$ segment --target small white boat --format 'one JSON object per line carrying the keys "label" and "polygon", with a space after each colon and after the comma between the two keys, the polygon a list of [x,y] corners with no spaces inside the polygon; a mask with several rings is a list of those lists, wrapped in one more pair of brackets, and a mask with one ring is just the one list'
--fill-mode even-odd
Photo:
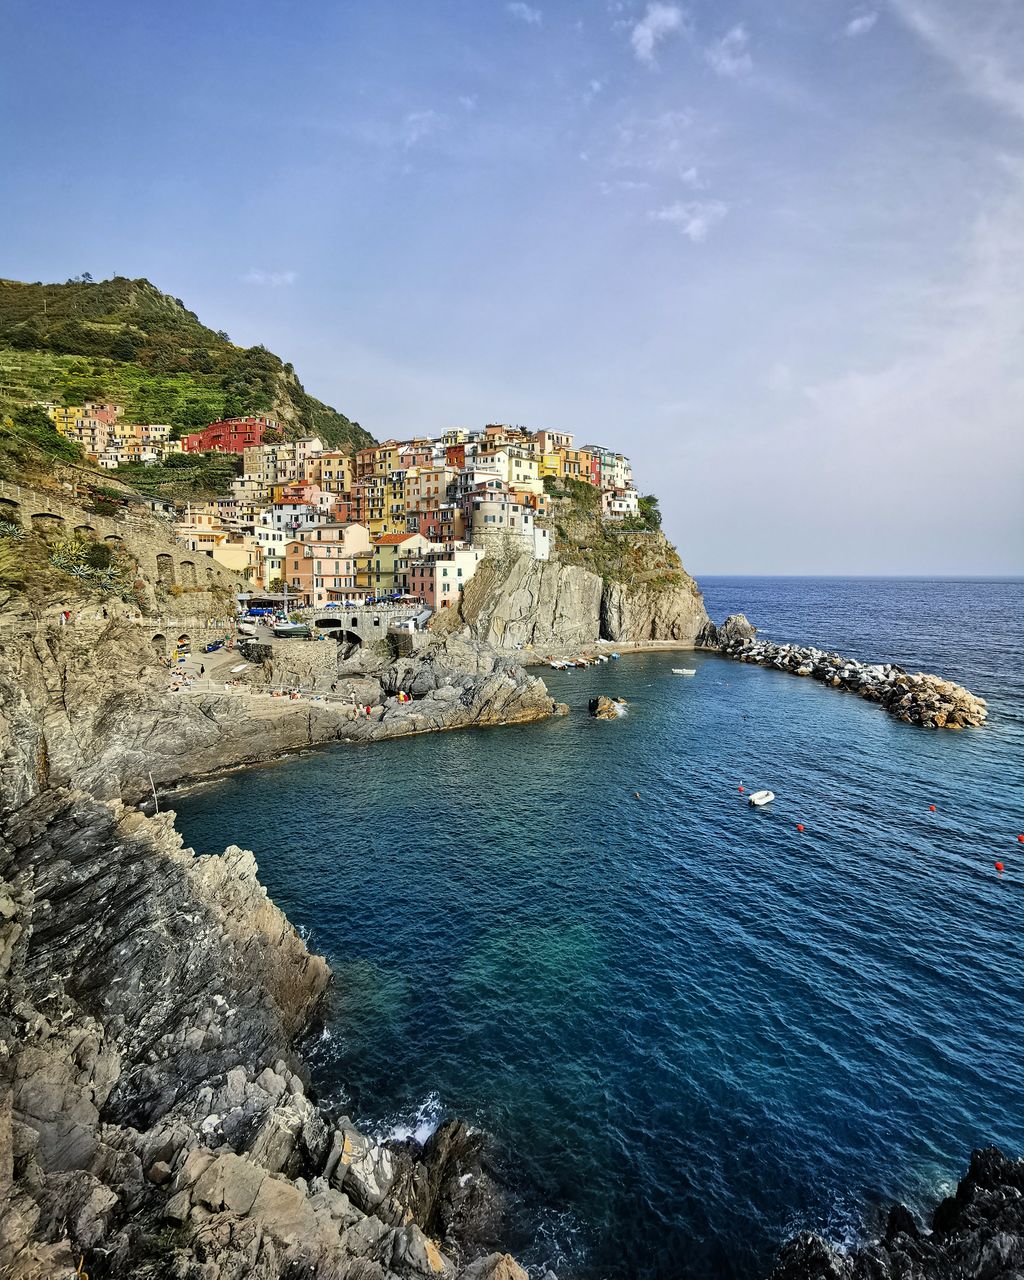
{"label": "small white boat", "polygon": [[678,675],[691,677],[696,675],[696,668],[673,668],[673,673]]}
{"label": "small white boat", "polygon": [[773,792],[765,789],[751,793],[749,797],[749,804],[753,806],[760,807],[771,803],[775,797]]}
{"label": "small white boat", "polygon": [[258,633],[255,625],[251,623],[239,622],[237,625],[237,631],[239,635],[249,637],[256,637]]}

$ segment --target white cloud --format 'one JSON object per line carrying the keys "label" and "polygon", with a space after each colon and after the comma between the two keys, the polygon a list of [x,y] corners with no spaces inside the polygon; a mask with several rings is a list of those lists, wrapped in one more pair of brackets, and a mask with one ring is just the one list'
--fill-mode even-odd
{"label": "white cloud", "polygon": [[992,0],[982,8],[921,0],[891,0],[892,6],[905,23],[934,53],[948,64],[972,93],[987,99],[1011,114],[1024,118],[1024,32],[1021,27],[1019,6],[1015,0]]}
{"label": "white cloud", "polygon": [[684,12],[678,5],[657,1],[648,5],[645,16],[633,27],[630,38],[634,53],[638,60],[652,66],[655,60],[654,56],[657,45],[671,34],[682,29],[684,25]]}
{"label": "white cloud", "polygon": [[243,282],[248,284],[273,287],[290,286],[295,282],[298,277],[296,272],[291,270],[283,271],[269,271],[252,267],[242,278]]}
{"label": "white cloud", "polygon": [[735,26],[720,39],[705,50],[705,61],[719,75],[727,77],[738,77],[751,73],[753,61],[749,51],[749,35],[743,23]]}
{"label": "white cloud", "polygon": [[582,96],[582,101],[584,106],[589,106],[602,91],[604,86],[602,81],[595,79],[591,79]]}
{"label": "white cloud", "polygon": [[541,26],[543,22],[543,15],[541,10],[532,7],[520,0],[514,0],[506,5],[507,12],[513,17],[528,25]]}
{"label": "white cloud", "polygon": [[630,117],[617,124],[607,158],[611,168],[663,174],[675,178],[694,171],[704,144],[706,131],[689,111],[670,111],[651,117]]}
{"label": "white cloud", "polygon": [[460,95],[457,100],[460,107],[467,112],[472,112],[476,110],[478,103],[478,99],[476,95]]}
{"label": "white cloud", "polygon": [[436,132],[443,122],[442,117],[433,109],[407,113],[403,123],[402,139],[405,149],[411,149]]}
{"label": "white cloud", "polygon": [[650,212],[648,216],[654,221],[666,223],[672,226],[693,243],[703,242],[712,228],[725,217],[728,211],[728,206],[720,200],[708,200],[704,201],[681,201]]}
{"label": "white cloud", "polygon": [[855,17],[848,22],[844,29],[844,34],[849,37],[855,37],[867,34],[875,25],[879,16],[877,11],[870,11]]}
{"label": "white cloud", "polygon": [[626,179],[601,181],[598,185],[602,194],[609,195],[618,192],[627,192],[645,190],[650,190],[649,182]]}
{"label": "white cloud", "polygon": [[691,165],[680,174],[680,178],[682,182],[693,190],[705,190],[708,184],[701,178],[697,167]]}

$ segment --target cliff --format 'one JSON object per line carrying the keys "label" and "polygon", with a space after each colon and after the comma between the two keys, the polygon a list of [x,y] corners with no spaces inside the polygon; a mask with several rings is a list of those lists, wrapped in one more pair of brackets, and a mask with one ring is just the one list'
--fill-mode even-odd
{"label": "cliff", "polygon": [[[580,565],[565,562],[557,550],[551,561],[536,561],[527,555],[484,561],[465,588],[458,615],[474,637],[499,649],[529,648],[539,654],[578,650],[602,639],[623,644],[668,641],[693,648],[702,642],[710,622],[697,586],[682,570],[667,576],[657,572],[659,558],[672,549],[660,533],[648,536],[634,553],[643,567],[625,580],[602,575]],[[450,619],[438,619],[441,626],[451,626]]]}
{"label": "cliff", "polygon": [[[294,1042],[323,999],[329,975],[325,961],[312,955],[258,883],[253,855],[233,846],[220,856],[196,858],[172,828],[173,815],[150,818],[71,790],[48,789],[5,818],[0,830],[0,1271],[12,1277],[70,1276],[80,1264],[94,1276],[202,1280],[312,1276],[380,1280],[454,1276],[461,1247],[479,1253],[494,1233],[501,1199],[480,1161],[480,1141],[455,1122],[446,1126],[426,1146],[375,1144],[310,1099]],[[524,1277],[510,1259],[495,1255],[465,1269],[466,1277]]]}

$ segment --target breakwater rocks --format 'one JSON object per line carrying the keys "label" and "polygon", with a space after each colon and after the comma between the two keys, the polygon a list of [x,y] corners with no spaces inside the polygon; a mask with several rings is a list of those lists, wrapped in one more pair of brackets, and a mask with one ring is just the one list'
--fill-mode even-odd
{"label": "breakwater rocks", "polygon": [[973,1152],[968,1172],[953,1195],[943,1200],[933,1213],[929,1229],[921,1228],[904,1204],[891,1207],[883,1238],[852,1250],[837,1249],[818,1236],[803,1234],[790,1241],[782,1250],[771,1280],[935,1280],[974,1278],[989,1280],[1014,1280],[1024,1272],[1024,1160],[1010,1160],[994,1147]]}
{"label": "breakwater rocks", "polygon": [[70,1277],[84,1258],[84,1271],[113,1280],[156,1276],[190,1280],[265,1280],[314,1275],[337,1280],[526,1280],[512,1259],[492,1251],[501,1225],[502,1195],[486,1169],[481,1137],[452,1120],[425,1144],[374,1142],[311,1098],[295,1041],[321,1007],[330,974],[325,960],[312,954],[258,882],[253,854],[233,846],[220,855],[196,857],[173,829],[173,814],[152,818],[76,791],[50,789],[6,815],[0,826],[0,1275]]}
{"label": "breakwater rocks", "polygon": [[958,729],[983,725],[987,716],[986,702],[961,686],[935,675],[920,673],[912,674],[896,664],[867,664],[816,648],[757,640],[753,626],[741,615],[733,615],[708,638],[722,655],[736,660],[815,679],[831,687],[842,689],[879,704],[899,720],[926,728]]}

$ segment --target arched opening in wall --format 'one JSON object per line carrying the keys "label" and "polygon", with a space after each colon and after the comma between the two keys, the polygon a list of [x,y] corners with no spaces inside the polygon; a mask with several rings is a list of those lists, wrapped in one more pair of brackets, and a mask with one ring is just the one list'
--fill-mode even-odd
{"label": "arched opening in wall", "polygon": [[158,554],[156,558],[157,576],[158,583],[162,585],[173,585],[175,580],[174,573],[173,557],[168,554]]}
{"label": "arched opening in wall", "polygon": [[123,539],[118,535],[115,534],[111,535],[107,535],[103,540],[114,549],[122,549],[124,545]]}
{"label": "arched opening in wall", "polygon": [[156,654],[161,660],[167,657],[167,643],[166,636],[162,633],[158,633],[152,637],[152,644]]}
{"label": "arched opening in wall", "polygon": [[189,655],[191,652],[191,638],[187,633],[183,633],[178,636],[176,643],[176,649],[180,655]]}
{"label": "arched opening in wall", "polygon": [[357,646],[362,646],[362,639],[357,633],[347,629],[339,630],[337,637],[339,643],[344,643]]}
{"label": "arched opening in wall", "polygon": [[31,518],[32,528],[43,533],[61,531],[64,527],[64,520],[62,516],[49,512],[34,513]]}
{"label": "arched opening in wall", "polygon": [[90,524],[81,524],[74,527],[74,532],[77,534],[88,535],[93,534],[96,532],[94,527]]}
{"label": "arched opening in wall", "polygon": [[195,587],[197,583],[196,565],[191,560],[184,560],[179,563],[180,583],[183,587]]}
{"label": "arched opening in wall", "polygon": [[343,621],[337,617],[329,615],[315,619],[315,625],[320,629],[326,632],[334,633],[344,626]]}
{"label": "arched opening in wall", "polygon": [[16,501],[4,499],[0,499],[0,520],[12,525],[21,527],[21,513],[20,504]]}

